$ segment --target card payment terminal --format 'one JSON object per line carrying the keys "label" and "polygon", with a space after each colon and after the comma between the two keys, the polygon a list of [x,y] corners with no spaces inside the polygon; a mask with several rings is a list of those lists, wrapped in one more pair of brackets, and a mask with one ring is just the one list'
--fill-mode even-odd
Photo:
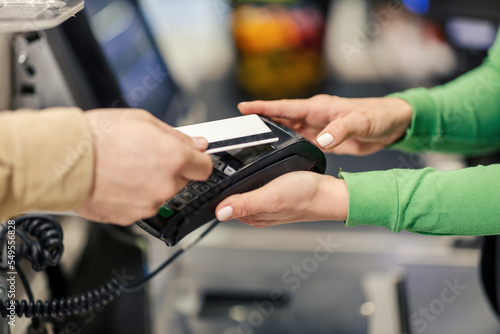
{"label": "card payment terminal", "polygon": [[215,208],[222,200],[231,195],[250,191],[261,187],[272,180],[284,174],[295,171],[310,171],[324,174],[326,167],[326,160],[322,151],[311,142],[289,129],[266,118],[261,118],[279,140],[271,144],[266,144],[217,153],[210,155],[213,162],[213,172],[206,182],[189,182],[187,186],[163,206],[154,217],[136,222],[139,226],[154,236],[162,240],[169,246],[174,246],[184,237],[215,218]]}

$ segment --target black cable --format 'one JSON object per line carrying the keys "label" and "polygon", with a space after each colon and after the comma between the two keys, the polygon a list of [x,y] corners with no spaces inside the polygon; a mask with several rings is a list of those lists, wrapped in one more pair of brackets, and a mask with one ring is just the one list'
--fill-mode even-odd
{"label": "black cable", "polygon": [[49,216],[27,215],[15,219],[16,225],[16,234],[21,237],[24,243],[20,244],[16,249],[16,257],[25,258],[31,262],[33,269],[38,272],[44,270],[50,266],[56,266],[60,260],[64,249],[63,242],[63,232],[59,222]]}
{"label": "black cable", "polygon": [[[52,318],[76,315],[88,312],[94,309],[108,304],[125,292],[131,292],[143,288],[145,284],[186,251],[195,245],[220,223],[216,218],[207,229],[197,238],[177,251],[155,270],[133,285],[126,287],[115,278],[111,279],[106,283],[97,288],[73,297],[61,298],[43,302],[39,300],[35,302],[29,297],[30,301],[22,300],[15,300],[15,312],[17,316]],[[16,229],[17,234],[22,238],[25,243],[19,247],[19,254],[16,247],[16,255],[24,257],[31,261],[34,270],[39,271],[51,266],[56,266],[63,252],[62,239],[62,230],[58,222],[51,217],[30,215],[17,218],[16,225],[20,223],[20,229]],[[7,317],[10,300],[0,303],[0,313],[2,317]],[[3,245],[5,241],[7,226],[1,225],[3,229],[0,233],[0,244]],[[24,285],[24,280],[21,273],[21,278]],[[27,291],[31,291],[28,284]],[[28,237],[26,233],[32,237]]]}
{"label": "black cable", "polygon": [[26,276],[24,273],[24,272],[17,262],[16,261],[15,267],[23,285],[25,292],[28,297],[29,301],[34,303],[34,297],[30,286]]}
{"label": "black cable", "polygon": [[125,292],[133,292],[143,288],[145,284],[162,270],[169,265],[185,252],[194,246],[209,233],[220,223],[216,218],[211,223],[211,224],[199,237],[195,239],[191,242],[182,247],[178,250],[169,258],[155,270],[147,275],[138,282],[129,287],[125,288]]}
{"label": "black cable", "polygon": [[[17,260],[16,261],[15,267],[23,285],[26,294],[27,294],[29,302],[35,305],[35,301],[34,296],[32,292],[31,287],[22,267],[19,264]],[[37,330],[40,326],[40,322],[39,318],[35,317],[32,317],[32,323],[31,327]]]}
{"label": "black cable", "polygon": [[[29,304],[35,304],[35,300],[27,278],[20,264],[20,258],[26,258],[31,262],[34,270],[39,271],[43,270],[50,266],[56,265],[62,254],[63,250],[62,237],[63,237],[62,230],[58,222],[50,217],[38,217],[31,214],[18,218],[14,226],[19,225],[16,229],[14,235],[18,235],[24,241],[16,249],[14,257],[14,266],[20,278],[26,294],[28,295]],[[2,225],[3,229],[0,235],[2,239],[2,249],[5,242],[8,231],[8,227]],[[37,329],[40,327],[40,320],[36,317],[32,317],[32,328]]]}

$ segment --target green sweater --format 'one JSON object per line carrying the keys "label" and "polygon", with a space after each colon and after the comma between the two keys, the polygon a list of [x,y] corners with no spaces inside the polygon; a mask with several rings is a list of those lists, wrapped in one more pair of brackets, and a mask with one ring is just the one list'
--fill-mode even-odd
{"label": "green sweater", "polygon": [[[393,170],[350,174],[343,171],[340,176],[345,179],[349,192],[349,212],[346,226],[354,226],[363,224],[382,226],[396,232],[404,230],[425,234],[442,235],[483,235],[500,234],[500,165],[493,165],[486,167],[482,166],[454,171],[439,171],[429,168],[418,170],[397,169]],[[471,155],[492,152],[500,150],[500,36],[483,64],[474,70],[445,85],[430,89],[418,88],[389,96],[402,98],[410,103],[413,108],[413,119],[405,137],[392,147],[408,152],[429,151],[436,151]]]}

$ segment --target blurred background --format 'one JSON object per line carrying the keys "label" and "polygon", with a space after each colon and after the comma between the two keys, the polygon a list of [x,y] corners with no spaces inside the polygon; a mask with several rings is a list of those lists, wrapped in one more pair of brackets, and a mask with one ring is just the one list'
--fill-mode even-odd
{"label": "blurred background", "polygon": [[[500,328],[478,284],[479,240],[472,238],[432,237],[405,233],[395,234],[382,229],[369,227],[345,228],[342,222],[310,222],[257,230],[234,220],[223,225],[184,258],[170,277],[168,298],[158,296],[165,307],[158,308],[157,324],[158,332],[179,333],[448,333],[498,333]],[[163,54],[176,80],[193,100],[192,109],[178,122],[189,123],[238,115],[237,102],[256,99],[301,98],[323,93],[349,97],[376,97],[418,86],[431,87],[448,81],[480,64],[496,37],[500,15],[499,5],[491,1],[444,1],[420,0],[394,1],[372,0],[250,1],[195,0],[187,1],[143,0],[143,5]],[[328,156],[328,173],[335,176],[340,169],[351,172],[431,166],[443,170],[460,168],[477,163],[458,156],[433,154],[407,155],[392,150],[365,157]],[[339,246],[323,261],[314,261],[314,251],[328,238]],[[449,281],[467,286],[452,303],[445,303],[442,296]],[[275,288],[283,293],[284,302],[268,304]]]}
{"label": "blurred background", "polygon": [[[409,88],[442,84],[479,65],[496,38],[500,17],[500,2],[485,0],[191,0],[122,0],[108,1],[87,0],[85,4],[86,25],[80,13],[61,29],[47,32],[47,37],[64,75],[71,74],[70,87],[76,105],[86,109],[93,107],[129,106],[145,108],[171,125],[183,125],[237,116],[239,102],[257,99],[303,98],[322,93],[350,97],[379,97]],[[243,334],[294,333],[379,334],[416,333],[490,334],[500,332],[500,327],[481,288],[479,275],[480,239],[464,237],[432,237],[368,227],[345,228],[342,222],[306,222],[259,230],[233,220],[223,224],[152,282],[145,292],[124,296],[103,310],[73,319],[61,327],[65,333],[96,333]],[[137,228],[127,229],[88,223],[86,231],[68,231],[78,224],[67,224],[65,230],[69,253],[64,256],[70,264],[65,267],[67,285],[52,286],[55,296],[78,292],[101,283],[113,273],[139,273],[154,267],[172,253],[172,249]],[[389,150],[365,157],[328,156],[328,174],[336,176],[340,170],[354,172],[431,166],[443,170],[496,162],[495,156],[472,159],[452,155],[426,154],[409,155]],[[18,94],[13,100],[13,106],[43,107],[55,105],[50,92],[35,97],[34,81],[37,77],[28,67],[36,68],[36,57],[31,57],[29,65],[21,55],[37,38],[32,37],[14,41]],[[156,80],[158,84],[151,89],[144,85],[146,78]],[[96,41],[84,44],[87,29]],[[88,51],[97,45],[100,51],[98,57]],[[70,63],[65,64],[63,55],[69,52]],[[76,70],[75,59],[81,63],[81,70]],[[86,79],[85,85],[73,78]]]}

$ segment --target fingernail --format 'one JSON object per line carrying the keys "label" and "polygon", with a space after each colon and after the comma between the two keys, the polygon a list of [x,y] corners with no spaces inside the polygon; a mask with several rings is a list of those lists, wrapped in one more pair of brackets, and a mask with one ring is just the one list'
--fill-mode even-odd
{"label": "fingernail", "polygon": [[240,107],[244,106],[248,104],[248,102],[242,102],[238,104],[238,107]]}
{"label": "fingernail", "polygon": [[208,146],[208,142],[205,138],[201,137],[193,137],[192,139],[196,147],[201,150],[205,150]]}
{"label": "fingernail", "polygon": [[219,221],[223,221],[227,220],[232,217],[233,213],[233,209],[230,205],[219,210],[216,214],[217,217]]}
{"label": "fingernail", "polygon": [[332,135],[328,133],[325,133],[317,138],[318,143],[323,147],[326,147],[334,142],[334,139]]}

